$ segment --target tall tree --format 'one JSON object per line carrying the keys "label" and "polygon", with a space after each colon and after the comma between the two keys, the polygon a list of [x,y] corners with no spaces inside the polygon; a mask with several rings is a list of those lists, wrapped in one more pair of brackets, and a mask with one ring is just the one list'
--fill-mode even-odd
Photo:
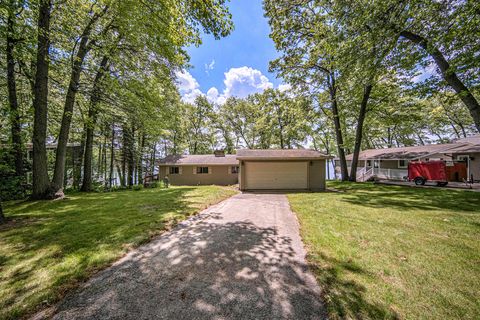
{"label": "tall tree", "polygon": [[[370,3],[365,3],[361,6],[355,6],[347,1],[339,1],[337,4],[341,11],[348,11],[349,19],[362,20],[364,24],[370,26],[369,32],[377,33],[384,38],[383,44],[388,46],[390,42],[398,43],[400,56],[401,54],[399,68],[417,68],[419,64],[426,64],[432,61],[437,67],[440,75],[444,82],[450,86],[470,112],[478,131],[480,132],[480,105],[474,91],[480,64],[479,60],[475,53],[479,50],[478,38],[480,37],[479,16],[480,5],[478,1],[425,1],[410,0],[394,1],[384,0]],[[439,84],[437,81],[430,84]]]}
{"label": "tall tree", "polygon": [[5,216],[3,212],[2,201],[0,197],[0,224],[2,224],[6,222],[6,220]]}
{"label": "tall tree", "polygon": [[[56,153],[54,172],[52,183],[52,187],[54,188],[56,193],[62,193],[65,168],[66,154],[72,116],[75,103],[76,95],[79,89],[79,82],[85,58],[95,42],[94,40],[90,40],[91,33],[96,23],[107,11],[110,6],[106,5],[97,12],[95,12],[96,1],[90,6],[89,14],[89,18],[79,38],[79,42],[75,44],[73,51],[72,49],[72,58],[70,78],[65,98],[64,107],[60,131],[58,137],[58,143]],[[73,52],[78,45],[76,55]]]}
{"label": "tall tree", "polygon": [[15,64],[16,66],[14,50],[16,44],[19,40],[15,28],[15,17],[22,8],[13,0],[9,0],[8,8],[7,21],[6,51],[7,69],[7,76],[8,98],[10,109],[11,135],[12,147],[14,153],[15,165],[15,172],[17,176],[21,176],[24,174],[23,163],[23,149],[20,114],[19,105],[17,95],[17,89],[15,73]]}
{"label": "tall tree", "polygon": [[101,60],[93,84],[88,111],[88,118],[86,124],[86,134],[84,156],[84,170],[83,181],[81,189],[83,191],[91,191],[92,187],[92,171],[93,149],[94,130],[98,111],[98,105],[101,100],[101,91],[102,81],[107,72],[109,60],[109,56],[105,55]]}
{"label": "tall tree", "polygon": [[35,68],[35,82],[33,96],[34,118],[33,139],[33,187],[32,198],[36,199],[50,196],[50,183],[47,168],[47,157],[46,142],[47,128],[48,96],[48,82],[50,38],[50,21],[52,5],[51,0],[39,0],[39,5],[37,27],[37,50]]}

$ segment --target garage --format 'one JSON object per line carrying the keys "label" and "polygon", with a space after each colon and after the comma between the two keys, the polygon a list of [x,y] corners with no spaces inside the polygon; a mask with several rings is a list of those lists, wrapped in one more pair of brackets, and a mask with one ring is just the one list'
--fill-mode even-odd
{"label": "garage", "polygon": [[278,161],[274,162],[270,161],[248,161],[245,165],[245,189],[259,189],[308,189],[308,162],[294,162]]}
{"label": "garage", "polygon": [[304,149],[283,149],[279,150],[265,149],[241,149],[237,151],[237,158],[240,165],[239,184],[240,190],[325,190],[325,182],[326,160],[330,158],[329,156],[314,150]]}

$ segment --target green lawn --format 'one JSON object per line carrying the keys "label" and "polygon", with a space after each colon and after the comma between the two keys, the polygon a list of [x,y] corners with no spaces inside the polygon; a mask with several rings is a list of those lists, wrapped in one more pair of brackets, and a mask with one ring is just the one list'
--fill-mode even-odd
{"label": "green lawn", "polygon": [[293,210],[297,213],[301,224],[301,232],[308,251],[308,259],[324,292],[326,304],[332,319],[345,318],[377,319],[390,318],[413,319],[478,319],[480,311],[480,194],[476,192],[374,185],[369,183],[357,184],[335,182],[327,184],[329,188],[334,188],[339,192],[292,194],[288,196]]}
{"label": "green lawn", "polygon": [[235,193],[234,189],[212,186],[201,187],[175,187],[167,189],[145,189],[141,191],[126,191],[107,193],[73,194],[64,200],[12,203],[5,205],[6,217],[15,219],[6,226],[0,227],[0,318],[15,318],[34,311],[61,298],[64,292],[89,276],[96,270],[107,266],[127,252],[131,248],[147,241],[153,236],[160,233],[174,224],[210,205],[228,197]]}

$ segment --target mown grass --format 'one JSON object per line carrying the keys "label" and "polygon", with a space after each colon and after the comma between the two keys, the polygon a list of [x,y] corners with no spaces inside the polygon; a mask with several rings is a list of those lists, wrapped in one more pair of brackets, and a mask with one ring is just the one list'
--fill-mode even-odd
{"label": "mown grass", "polygon": [[331,318],[380,319],[478,319],[480,312],[480,193],[463,191],[376,185],[368,183],[357,184],[334,182],[328,184],[328,188],[335,188],[337,192],[293,194],[288,195],[292,208],[299,216],[302,236],[308,249],[308,259],[324,292],[325,301]]}
{"label": "mown grass", "polygon": [[32,312],[61,298],[66,291],[87,278],[95,271],[107,266],[127,252],[130,248],[143,243],[176,223],[210,205],[228,197],[236,192],[232,189],[214,186],[203,186],[199,187],[174,187],[167,189],[145,189],[141,191],[124,191],[108,193],[73,194],[64,200],[11,203],[5,206],[5,212],[10,221],[8,225],[0,227],[0,319],[16,318]]}

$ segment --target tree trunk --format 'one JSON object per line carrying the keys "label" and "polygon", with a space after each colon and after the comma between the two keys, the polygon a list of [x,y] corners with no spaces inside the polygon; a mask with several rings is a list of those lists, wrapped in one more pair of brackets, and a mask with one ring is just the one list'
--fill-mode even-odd
{"label": "tree trunk", "polygon": [[76,55],[73,60],[72,70],[71,71],[70,80],[65,100],[64,107],[59,136],[58,137],[58,145],[56,151],[56,157],[52,184],[56,192],[60,193],[63,192],[63,177],[65,169],[66,154],[70,128],[74,107],[76,95],[79,88],[79,81],[84,61],[87,54],[90,49],[88,43],[90,34],[96,15],[95,15],[86,26],[82,34],[78,50]]}
{"label": "tree trunk", "polygon": [[[102,160],[102,169],[104,184],[105,188],[107,185],[107,136],[105,133],[104,137],[104,141],[103,146],[104,144],[104,150]],[[107,129],[106,127],[105,129]]]}
{"label": "tree trunk", "polygon": [[114,154],[115,148],[114,150],[115,131],[115,125],[116,124],[112,123],[111,141],[110,152],[110,165],[109,178],[108,185],[111,190],[112,186],[112,182],[114,169],[114,164],[115,158]]}
{"label": "tree trunk", "polygon": [[90,101],[88,113],[87,126],[85,147],[84,160],[84,173],[82,186],[81,191],[91,191],[92,185],[92,171],[93,149],[93,144],[94,130],[96,119],[98,103],[100,102],[101,82],[106,72],[109,59],[108,56],[104,56],[101,61],[100,65],[94,80]]}
{"label": "tree trunk", "polygon": [[125,187],[125,179],[124,172],[125,172],[123,168],[120,168],[120,167],[117,163],[116,168],[117,166],[117,171],[119,176],[120,184],[121,187]]}
{"label": "tree trunk", "polygon": [[33,133],[33,187],[32,198],[35,199],[47,198],[53,196],[49,194],[50,184],[47,168],[47,154],[46,145],[47,123],[48,101],[48,73],[49,69],[50,27],[51,0],[40,0],[39,5],[38,28],[35,83],[33,95],[34,118]]}
{"label": "tree trunk", "polygon": [[343,136],[341,126],[339,113],[336,96],[336,87],[334,75],[330,73],[329,78],[330,78],[329,91],[331,100],[331,104],[333,119],[335,130],[337,144],[338,154],[339,159],[341,168],[342,181],[348,181],[349,177],[348,176],[348,171],[345,153],[344,148]]}
{"label": "tree trunk", "polygon": [[126,169],[127,153],[125,135],[125,126],[122,131],[123,139],[122,151],[121,176],[122,178],[120,179],[121,183],[121,186],[124,187],[126,186]]}
{"label": "tree trunk", "polygon": [[359,155],[361,147],[363,134],[363,126],[365,118],[367,111],[367,106],[370,95],[371,94],[372,86],[373,85],[369,84],[364,87],[364,91],[360,109],[358,121],[356,131],[355,143],[353,157],[351,165],[350,181],[356,182],[356,178],[357,174],[356,174],[358,162]]}
{"label": "tree trunk", "polygon": [[7,25],[6,49],[7,69],[7,76],[8,98],[10,109],[11,130],[11,134],[16,176],[23,176],[24,172],[23,165],[23,146],[21,134],[21,126],[20,115],[17,97],[15,73],[15,66],[14,49],[16,41],[14,37],[14,10],[12,2],[8,12]]}
{"label": "tree trunk", "polygon": [[2,201],[0,197],[0,224],[2,224],[6,222],[6,219],[3,212]]}
{"label": "tree trunk", "polygon": [[139,184],[143,183],[143,154],[145,146],[146,135],[143,133],[141,136],[140,141],[140,145],[138,158],[137,165],[137,180]]}
{"label": "tree trunk", "polygon": [[135,167],[134,162],[134,150],[133,152],[134,144],[134,132],[133,128],[129,128],[126,124],[123,129],[124,141],[124,160],[126,164],[127,169],[126,178],[126,182],[129,187],[133,186],[134,182],[134,173]]}
{"label": "tree trunk", "polygon": [[[93,124],[89,123],[87,127],[86,137],[85,144],[84,158],[83,163],[84,161],[83,179],[81,191],[87,192],[92,190],[92,171],[93,149],[93,142],[94,132]],[[93,113],[93,109],[90,105],[88,116],[90,120],[86,120],[91,122],[94,116]]]}
{"label": "tree trunk", "polygon": [[79,156],[76,163],[77,163],[76,168],[74,171],[74,181],[73,185],[74,189],[79,190],[80,188],[80,183],[82,179],[82,171],[84,160],[85,145],[86,139],[86,137],[87,125],[85,121],[84,125],[81,138],[80,148],[79,152]]}
{"label": "tree trunk", "polygon": [[458,77],[454,70],[439,49],[430,44],[427,39],[421,36],[405,30],[400,32],[400,35],[418,45],[428,52],[433,59],[440,70],[445,81],[452,87],[469,110],[472,117],[475,123],[476,128],[480,133],[480,104],[469,90]]}
{"label": "tree trunk", "polygon": [[155,173],[155,169],[156,153],[156,141],[153,146],[152,158],[150,166],[150,171],[151,175],[154,175]]}
{"label": "tree trunk", "polygon": [[[103,173],[102,168],[102,162],[104,149],[104,145],[101,140],[98,146],[98,153],[97,168],[96,173],[97,171],[96,179],[99,180]],[[102,135],[102,133],[99,134]]]}

